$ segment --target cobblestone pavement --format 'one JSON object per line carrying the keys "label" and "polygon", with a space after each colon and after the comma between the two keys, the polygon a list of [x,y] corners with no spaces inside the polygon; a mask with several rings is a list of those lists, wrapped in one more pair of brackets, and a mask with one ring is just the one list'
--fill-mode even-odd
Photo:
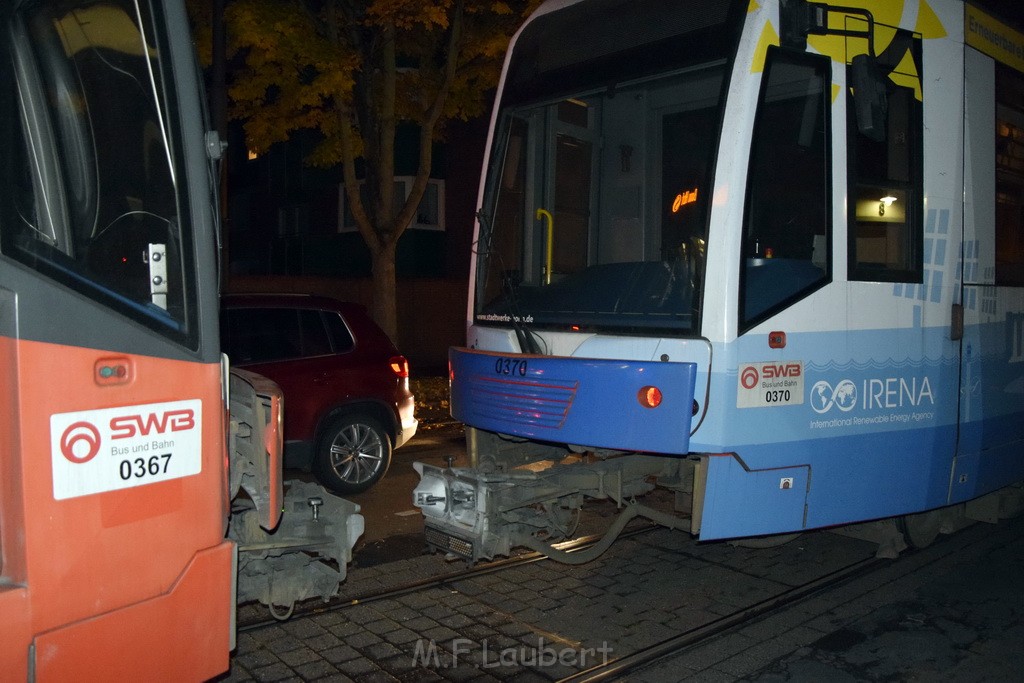
{"label": "cobblestone pavement", "polygon": [[977,524],[920,552],[907,554],[883,569],[726,636],[661,661],[642,672],[630,674],[629,681],[656,683],[684,680],[781,682],[908,681],[1020,681],[1024,676],[1019,658],[1024,649],[1024,522],[1023,517],[993,525]]}
{"label": "cobblestone pavement", "polygon": [[[738,548],[725,543],[698,544],[681,532],[658,530],[619,541],[599,560],[577,567],[541,562],[305,618],[242,634],[226,680],[235,681],[542,681],[553,680],[667,639],[873,554],[873,544],[824,532],[808,533],[781,547],[759,550]],[[1024,554],[1024,524],[1018,519],[993,526],[977,524],[918,553],[908,553],[880,571],[847,584],[624,677],[631,681],[727,680],[776,681],[862,680],[1016,680],[1014,657],[1024,646],[1024,583],[1019,580]],[[344,591],[351,595],[453,570],[435,554],[351,571]]]}

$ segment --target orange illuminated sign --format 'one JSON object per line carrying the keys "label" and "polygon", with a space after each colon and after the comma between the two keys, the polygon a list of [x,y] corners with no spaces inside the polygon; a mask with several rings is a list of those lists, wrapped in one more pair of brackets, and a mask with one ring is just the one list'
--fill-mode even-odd
{"label": "orange illuminated sign", "polygon": [[684,191],[678,194],[673,201],[672,210],[673,213],[678,212],[682,206],[693,203],[696,203],[698,192],[697,188],[692,188],[694,189]]}

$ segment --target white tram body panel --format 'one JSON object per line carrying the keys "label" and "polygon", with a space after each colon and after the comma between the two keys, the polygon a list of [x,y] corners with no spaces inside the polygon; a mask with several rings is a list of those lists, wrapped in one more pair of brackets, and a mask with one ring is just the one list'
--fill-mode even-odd
{"label": "white tram body panel", "polygon": [[[766,1],[669,3],[586,0],[545,3],[514,39],[499,89],[480,198],[480,217],[471,270],[466,348],[452,351],[453,414],[497,442],[565,444],[571,453],[655,453],[698,464],[682,493],[692,497],[692,531],[704,539],[755,536],[914,514],[969,501],[1024,479],[1024,137],[1024,34],[958,0],[854,1],[833,8],[824,3]],[[628,432],[646,424],[661,407],[637,406],[628,382],[610,389],[584,366],[589,359],[619,360],[666,397],[689,392],[673,404],[689,438],[647,436],[599,442],[611,422]],[[559,364],[558,377],[575,392],[562,404],[563,426],[530,422],[549,407],[541,392],[551,359],[579,359],[580,368]],[[692,383],[658,385],[663,366],[692,365]],[[419,500],[429,524],[445,533],[471,535]],[[483,453],[488,468],[504,468],[503,455]],[[669,487],[686,476],[660,473]]]}

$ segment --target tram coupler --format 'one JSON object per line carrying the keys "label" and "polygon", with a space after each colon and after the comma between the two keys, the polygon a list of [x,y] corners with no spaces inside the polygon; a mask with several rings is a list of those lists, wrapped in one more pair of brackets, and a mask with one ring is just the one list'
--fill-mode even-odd
{"label": "tram coupler", "polygon": [[330,493],[318,484],[290,480],[286,485],[281,523],[271,532],[261,528],[259,516],[253,506],[245,506],[232,512],[229,534],[239,545],[238,602],[254,600],[268,606],[276,618],[287,618],[296,602],[317,597],[325,601],[337,594],[339,586],[345,579],[354,544],[364,531],[364,519],[358,505]]}
{"label": "tram coupler", "polygon": [[613,500],[622,505],[653,490],[652,477],[672,477],[679,466],[679,459],[634,454],[590,462],[563,463],[543,469],[519,468],[499,472],[470,468],[443,468],[418,462],[413,465],[422,478],[413,493],[413,502],[424,514],[426,542],[431,548],[471,562],[509,555],[513,547],[521,546],[532,547],[540,542],[546,544],[570,538],[574,534],[580,508],[586,498]]}

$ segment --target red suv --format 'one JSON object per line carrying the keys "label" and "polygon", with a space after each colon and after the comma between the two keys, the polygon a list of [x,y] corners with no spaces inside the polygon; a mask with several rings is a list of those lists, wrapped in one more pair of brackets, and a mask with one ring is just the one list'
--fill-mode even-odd
{"label": "red suv", "polygon": [[364,492],[384,475],[390,464],[392,452],[413,437],[419,424],[414,415],[414,397],[410,390],[408,363],[384,332],[373,322],[362,306],[317,296],[282,294],[224,295],[221,322],[222,347],[232,364],[268,377],[281,387],[284,397],[285,463],[292,467],[310,467],[321,484],[340,494]]}

